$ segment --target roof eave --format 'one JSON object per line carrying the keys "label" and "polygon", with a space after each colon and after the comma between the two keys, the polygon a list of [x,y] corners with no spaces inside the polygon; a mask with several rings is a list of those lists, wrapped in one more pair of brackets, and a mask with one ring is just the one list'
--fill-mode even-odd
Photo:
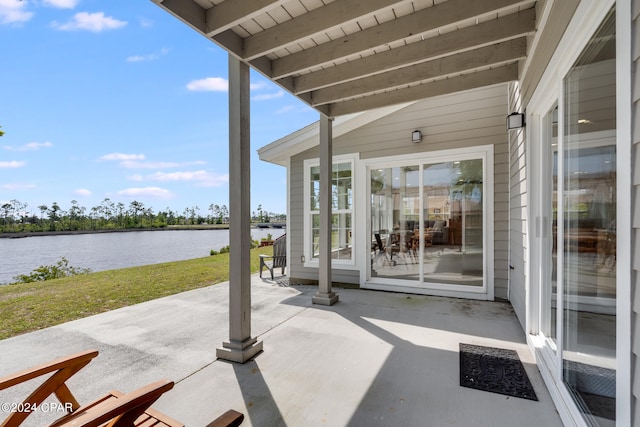
{"label": "roof eave", "polygon": [[[288,159],[296,155],[314,147],[319,144],[319,122],[315,122],[286,136],[258,149],[258,153],[260,160],[287,167]],[[332,133],[334,139],[374,121],[378,120],[413,104],[418,101],[414,101],[406,103],[393,105],[379,108],[363,112],[338,117],[334,119]]]}

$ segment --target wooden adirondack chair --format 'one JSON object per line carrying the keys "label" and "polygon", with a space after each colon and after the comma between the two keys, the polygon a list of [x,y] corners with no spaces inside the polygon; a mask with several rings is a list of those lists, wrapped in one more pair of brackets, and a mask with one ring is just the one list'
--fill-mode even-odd
{"label": "wooden adirondack chair", "polygon": [[283,276],[286,265],[286,260],[287,256],[286,251],[286,234],[284,234],[273,241],[273,255],[260,254],[260,277],[262,278],[263,267],[266,267],[270,271],[272,281],[274,278],[274,268],[281,268],[281,273]]}
{"label": "wooden adirondack chair", "polygon": [[[46,375],[50,375],[39,387],[20,403],[15,402],[17,407],[26,410],[10,412],[8,417],[1,423],[0,427],[16,427],[22,424],[32,411],[28,409],[37,409],[50,395],[55,395],[62,406],[68,413],[53,423],[49,427],[69,427],[73,426],[94,427],[150,426],[157,427],[185,427],[181,423],[149,407],[163,394],[174,387],[174,382],[166,380],[160,380],[132,392],[124,393],[114,390],[88,404],[81,406],[66,385],[67,380],[89,363],[98,355],[98,350],[88,350],[67,356],[0,378],[0,391]],[[241,425],[243,415],[234,411],[228,411],[208,425],[212,427],[229,427]]]}

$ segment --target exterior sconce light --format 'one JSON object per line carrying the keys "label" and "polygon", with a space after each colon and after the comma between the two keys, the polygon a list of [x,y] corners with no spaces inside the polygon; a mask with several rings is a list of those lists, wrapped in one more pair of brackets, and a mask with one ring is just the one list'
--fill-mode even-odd
{"label": "exterior sconce light", "polygon": [[518,129],[525,127],[524,114],[514,112],[514,113],[511,114],[507,116],[507,130]]}
{"label": "exterior sconce light", "polygon": [[412,142],[416,143],[421,142],[422,138],[422,132],[419,130],[414,130],[412,133],[411,138]]}

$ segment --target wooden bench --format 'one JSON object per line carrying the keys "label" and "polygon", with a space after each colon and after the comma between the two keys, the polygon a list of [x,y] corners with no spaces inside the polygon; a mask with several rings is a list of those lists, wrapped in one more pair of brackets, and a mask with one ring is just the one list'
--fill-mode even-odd
{"label": "wooden bench", "polygon": [[281,273],[283,276],[286,265],[286,260],[287,256],[286,251],[286,234],[284,234],[273,241],[273,255],[260,254],[260,276],[262,279],[262,273],[264,266],[270,271],[272,281],[274,278],[274,268],[281,268]]}

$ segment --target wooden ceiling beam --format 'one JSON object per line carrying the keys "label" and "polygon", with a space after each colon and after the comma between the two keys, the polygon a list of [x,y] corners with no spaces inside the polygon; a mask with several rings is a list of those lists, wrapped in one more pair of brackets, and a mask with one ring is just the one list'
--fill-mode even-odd
{"label": "wooden ceiling beam", "polygon": [[469,71],[513,62],[526,57],[526,37],[500,43],[430,61],[348,82],[311,92],[313,106],[320,105],[381,91],[405,86],[415,83],[440,77]]}
{"label": "wooden ceiling beam", "polygon": [[206,10],[199,5],[194,1],[172,0],[151,0],[165,10],[200,33],[204,34],[206,29]]}
{"label": "wooden ceiling beam", "polygon": [[425,40],[375,54],[356,61],[352,61],[311,73],[293,78],[294,93],[298,94],[322,88],[328,86],[419,63],[493,43],[504,41],[529,34],[535,31],[535,9],[530,9],[523,12],[506,16],[470,27],[464,28]]}
{"label": "wooden ceiling beam", "polygon": [[213,7],[206,10],[206,35],[210,37],[227,30],[243,22],[254,18],[267,11],[284,3],[287,0],[225,0],[225,1]]}
{"label": "wooden ceiling beam", "polygon": [[329,104],[330,117],[334,117],[368,110],[385,106],[415,101],[425,98],[436,96],[517,80],[518,76],[518,64],[514,63],[486,70],[445,79],[406,88],[332,104]]}
{"label": "wooden ceiling beam", "polygon": [[450,0],[419,11],[363,30],[281,58],[273,61],[273,78],[277,78],[291,75],[303,70],[325,64],[330,64],[336,60],[342,59],[372,49],[382,47],[390,43],[421,34],[462,21],[485,16],[511,6],[528,3],[522,0],[485,0],[479,1],[457,0]]}
{"label": "wooden ceiling beam", "polygon": [[382,10],[390,8],[403,1],[397,0],[341,0],[333,2],[275,26],[249,37],[245,38],[245,59],[250,60],[267,54],[303,39],[335,28],[346,23],[372,15]]}

